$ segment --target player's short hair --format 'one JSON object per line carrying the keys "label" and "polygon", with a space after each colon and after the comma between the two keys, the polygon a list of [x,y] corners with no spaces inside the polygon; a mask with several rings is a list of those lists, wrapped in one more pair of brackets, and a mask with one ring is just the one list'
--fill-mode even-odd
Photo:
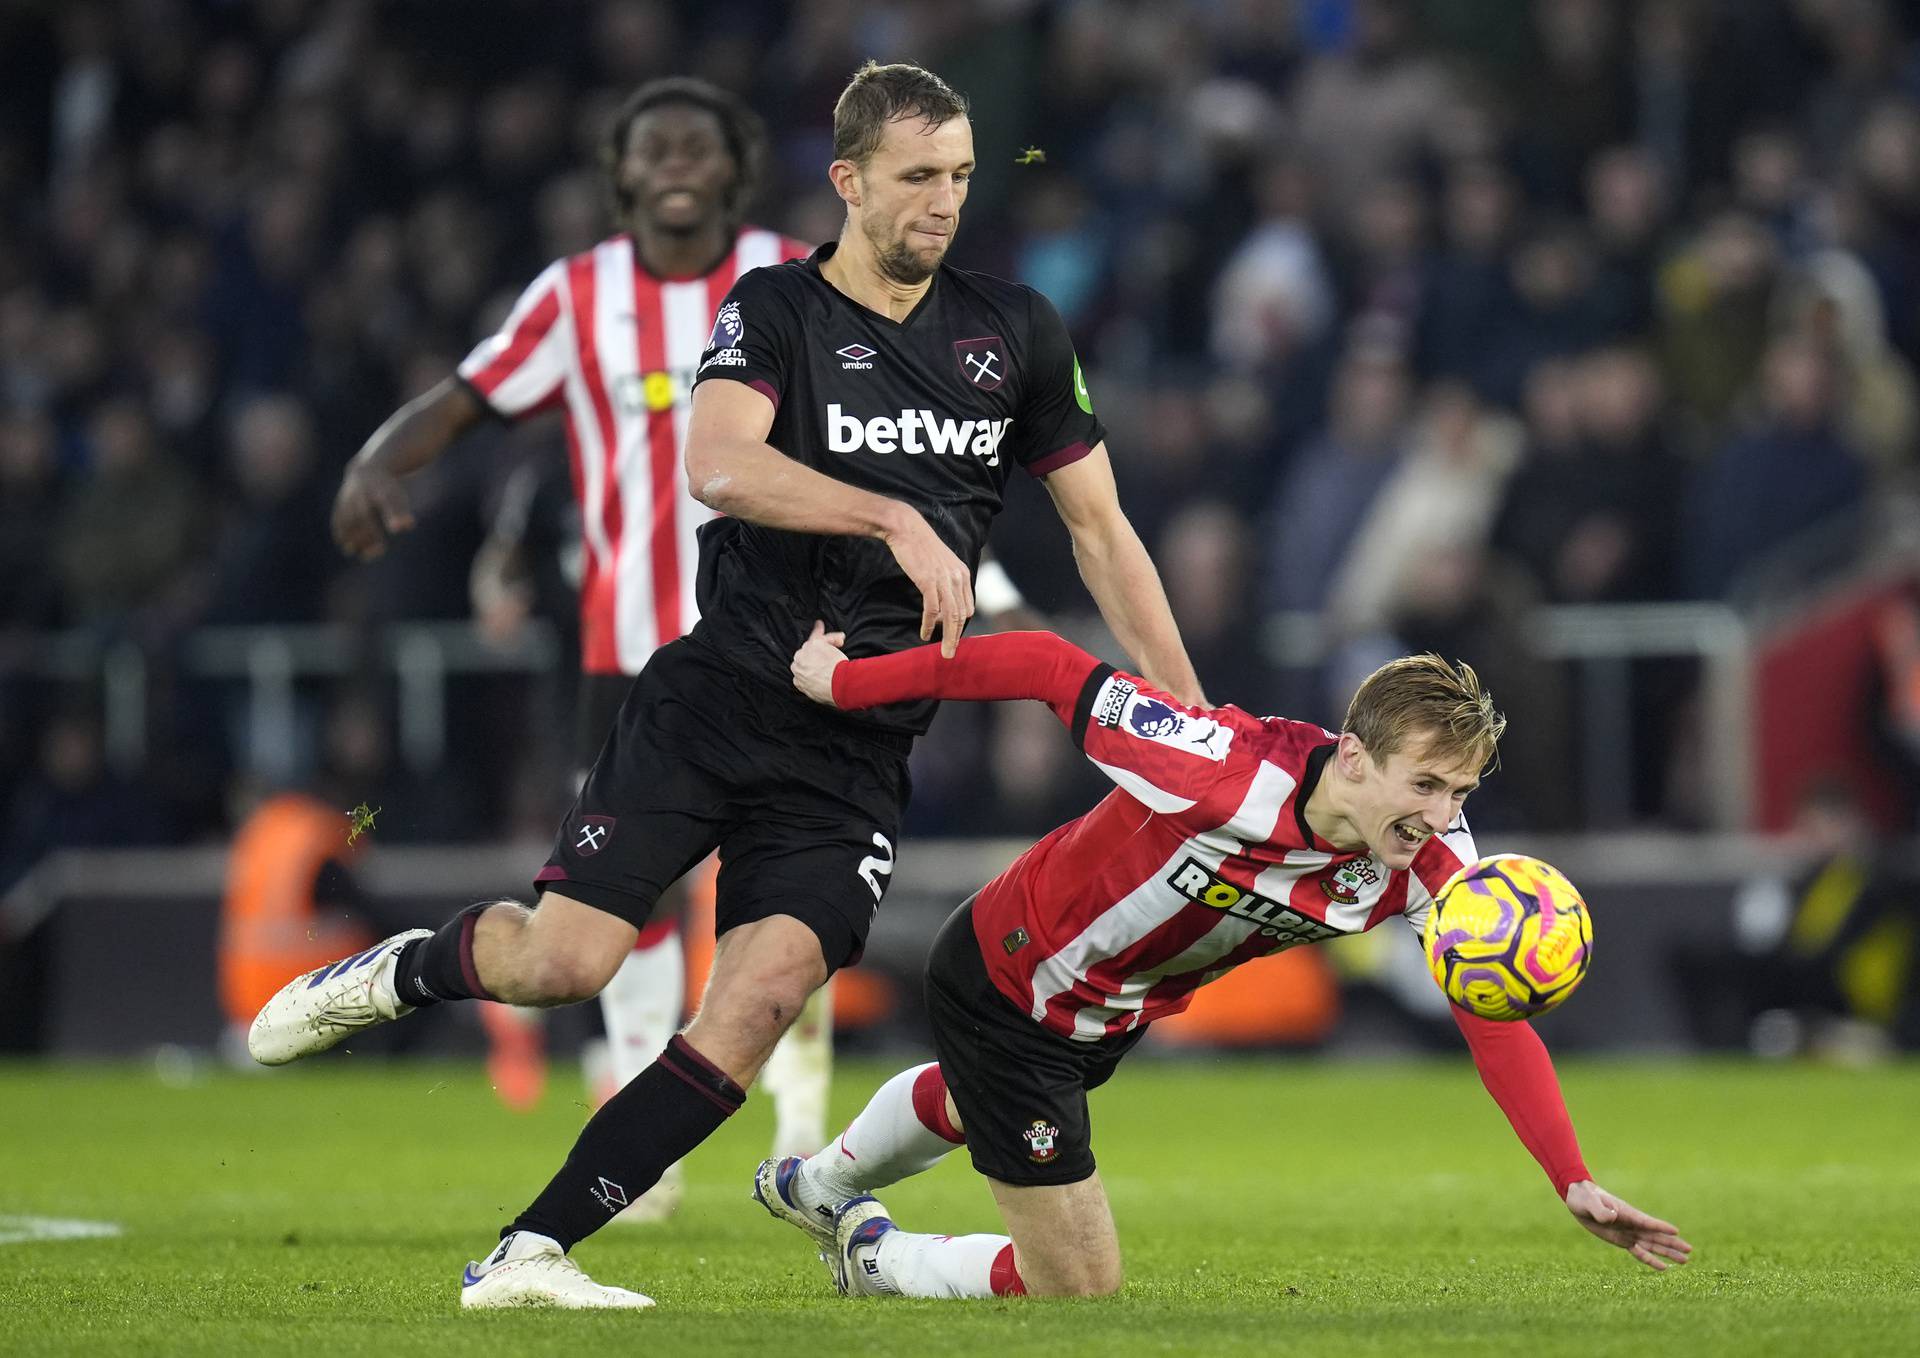
{"label": "player's short hair", "polygon": [[883,64],[870,60],[855,73],[835,104],[833,127],[833,152],[835,160],[845,160],[864,168],[882,142],[887,125],[897,120],[915,115],[923,119],[929,129],[969,113],[969,101],[938,76],[918,66],[906,63]]}
{"label": "player's short hair", "polygon": [[718,122],[736,167],[735,179],[722,204],[730,224],[740,224],[757,194],[767,154],[767,138],[764,123],[742,99],[708,82],[690,77],[670,77],[647,82],[628,96],[611,119],[602,142],[600,157],[614,211],[623,218],[633,210],[629,195],[620,187],[618,171],[633,124],[648,112],[667,106],[685,106],[709,112]]}
{"label": "player's short hair", "polygon": [[1424,735],[1433,740],[1426,754],[1437,761],[1467,763],[1485,769],[1497,764],[1498,743],[1506,727],[1506,717],[1498,711],[1473,668],[1464,662],[1450,663],[1432,652],[1395,659],[1376,670],[1359,686],[1348,708],[1343,730],[1356,736],[1378,764]]}

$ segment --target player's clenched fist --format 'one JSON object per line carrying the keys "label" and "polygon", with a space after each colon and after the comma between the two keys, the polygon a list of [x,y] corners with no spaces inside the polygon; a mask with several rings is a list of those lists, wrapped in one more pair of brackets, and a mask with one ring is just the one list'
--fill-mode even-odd
{"label": "player's clenched fist", "polygon": [[817,620],[809,637],[795,653],[791,667],[795,686],[808,698],[828,706],[833,706],[832,677],[834,669],[847,658],[841,648],[845,643],[845,634],[841,632],[827,632],[823,622]]}
{"label": "player's clenched fist", "polygon": [[408,497],[400,480],[389,472],[355,460],[346,471],[332,511],[332,533],[337,544],[347,554],[365,561],[384,553],[387,535],[410,530],[415,522]]}
{"label": "player's clenched fist", "polygon": [[923,615],[919,634],[921,641],[930,641],[939,630],[943,657],[951,659],[974,608],[971,571],[940,538],[921,514],[906,507],[898,527],[885,535],[885,540],[901,569],[923,594]]}

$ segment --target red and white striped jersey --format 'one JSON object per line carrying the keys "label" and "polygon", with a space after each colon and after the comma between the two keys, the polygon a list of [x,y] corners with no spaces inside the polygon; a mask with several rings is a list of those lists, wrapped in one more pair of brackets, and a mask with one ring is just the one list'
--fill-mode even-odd
{"label": "red and white striped jersey", "polygon": [[656,278],[639,263],[632,238],[624,233],[547,267],[522,294],[498,333],[479,344],[458,367],[459,376],[501,417],[514,421],[557,406],[564,414],[582,530],[581,630],[584,671],[636,674],[657,647],[684,634],[695,623],[696,530],[714,515],[686,491],[683,455],[692,377],[710,337],[716,311],[741,274],[755,268],[807,256],[812,248],[761,228],[742,228],[729,255],[705,276]]}
{"label": "red and white striped jersey", "polygon": [[[1041,1025],[1068,1038],[1091,1042],[1184,1009],[1195,989],[1243,961],[1301,943],[1362,932],[1398,914],[1419,930],[1445,878],[1478,856],[1464,821],[1424,844],[1407,870],[1390,870],[1370,854],[1337,852],[1314,837],[1303,810],[1334,748],[1336,736],[1312,724],[1251,716],[1236,708],[1192,709],[1047,632],[964,638],[950,660],[934,645],[837,664],[831,678],[834,705],[851,709],[915,697],[985,701],[1025,698],[1044,700],[1118,789],[1092,810],[1039,842],[978,894],[971,911],[977,943],[997,988]],[[1526,1022],[1496,1022],[1453,1008],[1484,1084],[1561,1196],[1589,1175],[1545,1045]]]}
{"label": "red and white striped jersey", "polygon": [[1243,961],[1304,943],[1364,932],[1397,915],[1419,929],[1438,889],[1459,866],[1477,857],[1465,820],[1423,845],[1409,870],[1390,870],[1369,853],[1337,850],[1312,835],[1303,811],[1337,737],[1312,723],[1251,716],[1237,708],[1195,709],[1047,634],[1011,634],[965,641],[951,662],[925,658],[919,650],[841,664],[834,674],[835,702],[848,707],[907,693],[947,698],[1032,697],[1046,701],[1117,789],[1085,815],[1047,835],[977,894],[972,918],[988,971],[1003,994],[1051,1031],[1089,1042],[1183,1010],[1197,988]]}

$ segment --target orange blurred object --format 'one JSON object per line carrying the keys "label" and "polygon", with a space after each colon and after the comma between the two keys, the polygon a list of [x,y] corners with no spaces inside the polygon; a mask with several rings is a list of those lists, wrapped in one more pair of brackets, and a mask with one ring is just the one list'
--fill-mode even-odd
{"label": "orange blurred object", "polygon": [[477,1006],[490,1043],[486,1066],[489,1082],[504,1104],[514,1112],[528,1112],[538,1105],[546,1087],[548,1071],[544,1026],[538,1014],[524,1013],[511,1005],[483,1001]]}
{"label": "orange blurred object", "polygon": [[229,1023],[244,1029],[266,1003],[289,979],[371,946],[377,940],[363,928],[320,906],[315,889],[329,860],[348,867],[359,855],[359,846],[347,844],[348,819],[341,811],[305,794],[290,792],[266,797],[241,826],[230,850],[218,945],[218,978],[221,1003]]}
{"label": "orange blurred object", "polygon": [[1155,1023],[1152,1029],[1165,1040],[1180,1044],[1229,1046],[1312,1045],[1327,1037],[1340,1013],[1339,988],[1328,961],[1316,948],[1298,947],[1247,963],[1198,989],[1188,1010]]}

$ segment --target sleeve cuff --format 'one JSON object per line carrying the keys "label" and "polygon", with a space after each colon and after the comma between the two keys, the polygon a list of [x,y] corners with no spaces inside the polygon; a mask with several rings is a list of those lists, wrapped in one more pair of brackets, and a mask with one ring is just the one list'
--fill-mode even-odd
{"label": "sleeve cuff", "polygon": [[464,373],[457,370],[454,375],[456,382],[467,390],[493,420],[503,425],[511,424],[511,419],[497,407],[481,389]]}
{"label": "sleeve cuff", "polygon": [[1036,478],[1041,478],[1061,468],[1084,458],[1092,452],[1092,445],[1082,442],[1075,442],[1026,464],[1026,470]]}
{"label": "sleeve cuff", "polygon": [[1107,679],[1116,672],[1115,667],[1102,661],[1088,674],[1075,701],[1071,730],[1071,737],[1076,748],[1085,750],[1087,729],[1094,700]]}
{"label": "sleeve cuff", "polygon": [[781,403],[780,392],[764,377],[755,377],[739,372],[723,371],[699,374],[693,384],[695,388],[705,382],[715,380],[723,380],[736,382],[758,392],[766,398],[777,412]]}

